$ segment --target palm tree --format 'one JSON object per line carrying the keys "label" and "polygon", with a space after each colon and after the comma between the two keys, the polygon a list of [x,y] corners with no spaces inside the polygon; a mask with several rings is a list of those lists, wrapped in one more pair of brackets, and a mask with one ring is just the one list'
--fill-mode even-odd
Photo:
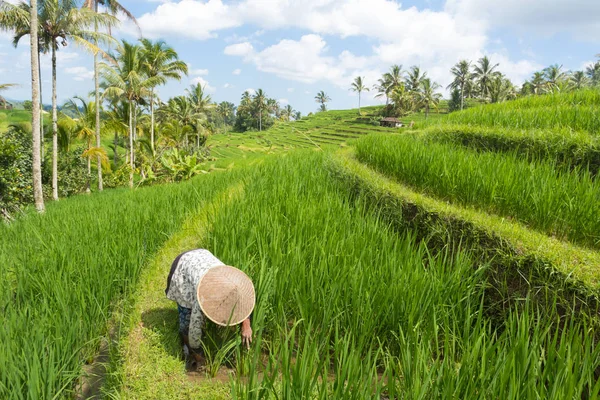
{"label": "palm tree", "polygon": [[538,95],[542,94],[546,91],[547,85],[544,74],[543,72],[537,71],[539,72],[535,72],[531,80],[531,89],[533,94]]}
{"label": "palm tree", "polygon": [[324,91],[320,91],[315,97],[315,101],[320,104],[320,111],[324,112],[327,111],[326,103],[330,101],[331,101],[331,99]]}
{"label": "palm tree", "polygon": [[150,95],[151,88],[156,86],[161,80],[157,77],[148,77],[145,73],[142,67],[141,47],[127,42],[123,40],[122,45],[119,46],[115,57],[117,65],[113,67],[105,63],[100,63],[100,68],[102,76],[105,81],[105,90],[103,95],[115,98],[121,98],[127,101],[129,106],[128,115],[130,161],[130,180],[129,185],[133,188],[133,175],[135,168],[135,156],[134,143],[136,131],[137,119],[137,105]]}
{"label": "palm tree", "polygon": [[[116,0],[84,0],[83,8],[90,10],[96,13],[98,13],[100,5],[104,7],[107,13],[114,16],[121,14],[131,21],[140,29],[135,18],[131,13]],[[94,73],[95,95],[95,103],[99,105],[96,109],[96,146],[101,147],[100,124],[100,110],[101,106],[100,95],[100,85],[98,52],[94,52]],[[103,188],[102,170],[101,165],[102,161],[99,156],[97,160],[98,178],[98,188],[101,192]],[[97,33],[99,28],[96,23],[93,30]],[[96,47],[98,44],[96,41]]]}
{"label": "palm tree", "polygon": [[361,114],[360,110],[361,104],[361,93],[364,91],[369,91],[369,88],[364,85],[364,81],[362,77],[358,76],[357,76],[354,81],[351,85],[351,90],[358,93],[359,100],[358,107],[358,111],[359,115]]}
{"label": "palm tree", "polygon": [[219,103],[216,110],[217,110],[218,115],[220,115],[226,125],[230,125],[231,120],[235,113],[235,105],[230,102],[224,101],[220,103]]}
{"label": "palm tree", "polygon": [[502,75],[500,75],[493,79],[490,85],[490,90],[489,94],[491,103],[495,103],[502,102],[506,100],[510,100],[516,98],[517,92],[514,86],[510,80]]}
{"label": "palm tree", "polygon": [[420,81],[421,83],[421,87],[417,94],[418,103],[425,108],[426,118],[427,119],[431,108],[437,108],[438,105],[443,95],[435,91],[440,88],[440,85],[432,81],[428,78],[425,78]]}
{"label": "palm tree", "polygon": [[[84,9],[80,10],[74,0],[43,0],[39,3],[38,10],[39,33],[38,38],[44,52],[50,52],[52,59],[52,128],[53,136],[52,175],[52,195],[54,200],[58,200],[58,172],[57,168],[58,150],[58,130],[56,54],[60,46],[66,46],[69,40],[89,51],[96,53],[100,50],[92,41],[96,43],[100,41],[107,42],[112,38],[110,36],[88,30],[91,25],[108,26],[112,23],[116,23],[117,19],[106,14],[100,14]],[[28,15],[30,6],[24,2],[18,5],[8,6],[6,12],[7,17],[12,23],[11,27],[15,34],[12,44],[16,46],[22,37],[29,34],[30,27],[27,19],[23,18],[17,14]]]}
{"label": "palm tree", "polygon": [[484,56],[478,60],[478,64],[474,66],[473,78],[474,78],[479,90],[479,93],[482,99],[488,100],[490,96],[490,92],[491,82],[501,74],[497,71],[495,71],[499,64],[492,65],[488,57]]}
{"label": "palm tree", "polygon": [[465,60],[461,60],[451,69],[451,73],[454,75],[454,79],[452,83],[447,87],[450,89],[456,89],[460,91],[460,95],[461,99],[460,104],[460,109],[463,110],[464,108],[465,89],[468,84],[469,85],[472,80],[473,76],[470,70],[470,62]]}
{"label": "palm tree", "polygon": [[558,91],[560,83],[565,80],[566,76],[565,72],[562,70],[563,66],[561,65],[555,64],[548,67],[543,70],[545,80],[550,91]]}
{"label": "palm tree", "polygon": [[288,104],[285,108],[284,111],[284,115],[286,116],[286,120],[289,122],[293,115],[295,111],[294,111],[292,106]]}
{"label": "palm tree", "polygon": [[569,76],[569,80],[570,88],[574,90],[577,90],[585,87],[589,85],[589,80],[586,75],[584,71],[575,71]]}
{"label": "palm tree", "polygon": [[[201,104],[203,103],[205,98],[201,92],[199,97],[200,100],[196,99],[196,104],[192,99],[193,95],[188,92],[188,96],[177,96],[170,99],[158,109],[158,113],[160,120],[165,124],[170,124],[168,129],[171,139],[175,139],[178,147],[183,144],[184,148],[189,148],[189,134],[193,132],[195,127],[197,135],[199,131],[199,120],[206,118]],[[197,111],[199,109],[202,111]]]}
{"label": "palm tree", "polygon": [[388,72],[383,75],[383,79],[386,83],[389,89],[388,93],[390,93],[403,82],[403,75],[404,71],[402,69],[402,65],[392,65],[389,72]]}
{"label": "palm tree", "polygon": [[600,61],[599,61],[587,67],[586,68],[586,75],[589,79],[591,83],[592,86],[596,86],[600,85]]}
{"label": "palm tree", "polygon": [[197,147],[200,147],[200,139],[201,131],[203,131],[205,123],[208,119],[208,112],[215,107],[211,97],[205,93],[205,87],[198,83],[195,85],[191,85],[189,89],[186,89],[190,103],[195,114],[196,118],[193,124],[196,131],[197,143]]}
{"label": "palm tree", "polygon": [[258,113],[259,119],[259,131],[262,131],[262,112],[268,110],[267,97],[265,93],[262,89],[258,89],[253,97],[252,101],[253,107]]}
{"label": "palm tree", "polygon": [[302,117],[302,115],[300,111],[296,111],[294,114],[294,120],[296,120],[296,121],[301,119]]}
{"label": "palm tree", "polygon": [[[141,56],[143,60],[142,64],[146,74],[149,77],[156,77],[160,85],[165,84],[168,79],[172,79],[181,80],[182,74],[187,74],[188,70],[188,65],[184,62],[179,60],[176,52],[163,41],[153,42],[147,39],[141,39],[142,47]],[[150,142],[152,151],[154,154],[154,92],[155,88],[153,86],[150,90]]]}
{"label": "palm tree", "polygon": [[31,0],[30,17],[30,52],[31,64],[32,86],[32,136],[33,140],[32,151],[32,164],[33,186],[35,206],[38,212],[44,212],[45,210],[42,187],[41,166],[41,156],[40,149],[41,145],[40,128],[40,118],[39,71],[38,28],[37,0]]}
{"label": "palm tree", "polygon": [[421,73],[420,67],[416,66],[412,66],[410,72],[409,71],[405,80],[406,88],[409,92],[417,92],[421,90],[423,81],[428,77],[426,72]]}

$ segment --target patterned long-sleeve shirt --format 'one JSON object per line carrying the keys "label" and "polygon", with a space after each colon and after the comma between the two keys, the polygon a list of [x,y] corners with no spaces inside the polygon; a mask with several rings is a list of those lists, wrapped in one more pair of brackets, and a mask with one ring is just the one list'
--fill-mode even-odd
{"label": "patterned long-sleeve shirt", "polygon": [[189,339],[189,344],[192,349],[199,349],[201,345],[201,338],[205,317],[200,307],[197,297],[197,287],[201,279],[211,267],[225,265],[209,251],[204,249],[197,249],[183,253],[176,258],[173,264],[169,275],[166,292],[167,298],[176,302],[181,306],[192,310],[188,335]]}

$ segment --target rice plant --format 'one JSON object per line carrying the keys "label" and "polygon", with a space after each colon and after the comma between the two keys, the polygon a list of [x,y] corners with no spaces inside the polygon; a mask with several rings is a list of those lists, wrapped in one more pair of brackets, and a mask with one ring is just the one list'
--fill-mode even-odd
{"label": "rice plant", "polygon": [[459,112],[452,113],[440,121],[472,125],[499,126],[518,129],[567,128],[579,131],[587,131],[596,135],[600,130],[600,91],[596,89],[586,89],[565,93],[557,93],[540,96],[529,96],[513,101],[476,107]]}
{"label": "rice plant", "polygon": [[4,284],[0,299],[3,319],[0,330],[0,399],[40,399],[69,398],[82,366],[94,354],[99,337],[106,333],[112,307],[119,300],[131,295],[146,259],[178,228],[188,212],[236,179],[237,174],[227,174],[227,179],[222,179],[216,174],[184,184],[147,188],[134,191],[115,190],[88,196],[81,196],[49,205],[47,213],[42,215],[28,214],[10,225],[0,224],[0,277]]}
{"label": "rice plant", "polygon": [[446,144],[428,143],[411,136],[378,136],[365,137],[357,143],[356,148],[358,158],[379,170],[394,177],[407,184],[425,192],[447,200],[475,207],[504,216],[516,219],[538,230],[585,245],[598,247],[600,238],[600,182],[594,180],[588,172],[571,173],[557,170],[555,164],[548,162],[529,162],[514,154],[480,153]]}
{"label": "rice plant", "polygon": [[[531,303],[514,310],[502,326],[493,325],[484,307],[485,265],[474,265],[464,252],[431,254],[425,243],[416,243],[410,232],[398,234],[367,208],[361,198],[352,203],[343,195],[344,191],[328,177],[325,155],[306,153],[263,164],[247,179],[243,197],[214,216],[209,242],[224,262],[241,267],[253,277],[259,294],[257,309],[253,324],[257,338],[248,375],[236,378],[232,385],[233,398],[254,399],[289,398],[339,399],[422,398],[564,398],[596,395],[600,388],[593,375],[600,356],[586,317],[567,315],[569,329],[557,330],[556,311],[538,309]],[[576,363],[584,366],[580,371],[570,367]],[[262,348],[265,358],[256,356]]]}

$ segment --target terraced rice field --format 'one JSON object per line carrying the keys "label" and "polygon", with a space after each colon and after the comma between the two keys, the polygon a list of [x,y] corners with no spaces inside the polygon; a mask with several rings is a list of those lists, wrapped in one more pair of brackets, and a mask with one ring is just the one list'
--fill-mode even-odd
{"label": "terraced rice field", "polygon": [[[355,110],[322,113],[296,122],[278,124],[265,132],[214,136],[209,143],[213,157],[236,168],[220,169],[182,184],[106,192],[92,197],[81,196],[50,205],[45,215],[27,214],[10,226],[0,226],[0,278],[10,287],[0,298],[6,321],[0,329],[0,365],[11,365],[0,370],[0,398],[73,398],[86,363],[92,361],[102,338],[109,338],[111,357],[103,389],[109,398],[136,399],[567,399],[600,397],[600,355],[599,336],[600,257],[597,225],[600,220],[596,136],[593,123],[563,122],[537,127],[511,121],[517,102],[490,107],[499,123],[487,123],[485,108],[440,118],[436,123],[418,122],[414,130],[386,130],[356,119]],[[207,362],[201,371],[186,372],[178,339],[176,305],[164,298],[164,285],[173,257],[193,247],[207,247],[226,263],[240,267],[251,276],[257,288],[257,305],[253,317],[254,341],[250,351],[243,351],[237,331],[208,325],[205,337]],[[549,112],[547,100],[526,100],[521,103],[523,116]],[[571,100],[558,97],[553,99],[568,109]]]}
{"label": "terraced rice field", "polygon": [[[377,123],[378,118],[376,114],[379,107],[365,107],[362,112],[363,116],[359,117],[356,110],[350,110],[330,111],[326,113],[318,113],[313,116],[304,118],[298,121],[284,122],[278,122],[271,128],[262,132],[231,133],[212,136],[207,143],[211,156],[218,160],[232,159],[259,154],[268,154],[306,148],[337,148],[347,146],[351,141],[372,133],[392,132],[394,129],[379,127]],[[412,120],[423,121],[423,116],[417,114],[406,118],[408,124]],[[430,118],[435,119],[438,115],[433,114]],[[372,119],[376,125],[369,121]]]}

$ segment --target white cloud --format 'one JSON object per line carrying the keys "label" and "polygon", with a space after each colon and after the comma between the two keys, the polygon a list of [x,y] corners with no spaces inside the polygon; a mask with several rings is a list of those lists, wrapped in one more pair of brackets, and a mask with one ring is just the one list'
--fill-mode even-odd
{"label": "white cloud", "polygon": [[[197,1],[193,0],[184,0],[177,2],[167,2],[160,5],[153,11],[140,16],[137,20],[144,35],[151,38],[156,38],[171,35],[200,40],[216,37],[216,31],[242,25],[242,20],[229,5],[225,4],[220,0]],[[124,25],[124,31],[137,35],[137,30],[133,28],[131,22]]]}
{"label": "white cloud", "polygon": [[239,69],[235,69],[232,73],[234,75],[240,75],[242,71],[242,70],[238,68]]}
{"label": "white cloud", "polygon": [[551,35],[561,32],[569,32],[582,39],[593,40],[597,41],[600,34],[600,2],[596,0],[490,0],[483,1],[478,0],[448,0],[445,7],[448,12],[461,15],[469,19],[482,20],[491,27],[515,27],[524,31],[531,31],[544,35]]}
{"label": "white cloud", "polygon": [[209,74],[209,73],[208,69],[190,69],[189,71],[189,75],[196,76],[204,76]]}
{"label": "white cloud", "polygon": [[287,92],[290,93],[294,92],[295,89],[293,88],[289,88],[288,87]]}
{"label": "white cloud", "polygon": [[239,43],[227,46],[224,50],[224,54],[234,56],[246,56],[250,54],[254,51],[253,45],[251,43],[247,42],[241,42],[243,43]]}
{"label": "white cloud", "polygon": [[203,87],[206,92],[210,93],[214,93],[216,90],[216,88],[210,85],[208,81],[207,81],[203,78],[199,76],[190,80],[191,84],[195,85],[199,84]]}
{"label": "white cloud", "polygon": [[278,99],[277,102],[282,106],[288,105],[289,104],[289,100],[285,98],[280,98],[282,99]]}
{"label": "white cloud", "polygon": [[229,83],[225,83],[223,86],[223,88],[227,89],[228,88],[233,88],[234,86]]}
{"label": "white cloud", "polygon": [[256,90],[252,88],[248,88],[244,91],[247,92],[251,95],[254,95],[256,92]]}
{"label": "white cloud", "polygon": [[78,81],[88,81],[93,79],[94,77],[94,71],[82,66],[75,66],[77,67],[73,67],[65,68],[64,70],[67,74],[74,75],[73,80]]}

